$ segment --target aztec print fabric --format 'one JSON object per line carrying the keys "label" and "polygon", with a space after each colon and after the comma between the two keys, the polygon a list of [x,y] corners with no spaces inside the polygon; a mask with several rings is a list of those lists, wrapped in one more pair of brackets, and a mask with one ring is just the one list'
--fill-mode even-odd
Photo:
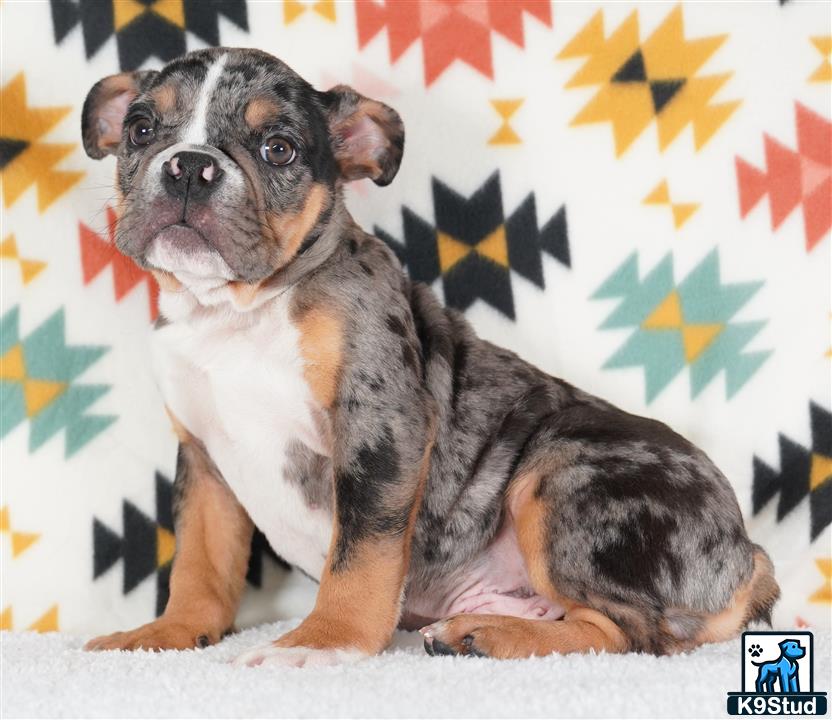
{"label": "aztec print fabric", "polygon": [[[0,146],[2,311],[0,321],[2,628],[100,633],[146,622],[163,609],[175,544],[170,499],[176,447],[149,367],[148,334],[158,312],[154,280],[113,251],[113,159],[92,163],[80,147],[80,110],[88,88],[106,74],[159,65],[188,50],[215,44],[259,47],[282,58],[320,89],[344,82],[399,109],[408,131],[402,172],[388,189],[361,182],[348,188],[348,203],[358,221],[390,245],[412,276],[432,285],[446,303],[462,310],[480,333],[553,373],[629,410],[666,421],[707,451],[734,485],[752,537],[771,553],[784,594],[774,617],[778,627],[829,625],[832,590],[832,426],[830,314],[830,226],[832,222],[832,45],[829,4],[809,1],[738,3],[562,3],[543,0],[258,1],[230,0],[4,0],[3,13]],[[315,598],[312,583],[279,565],[260,536],[254,539],[242,624],[304,613]]]}

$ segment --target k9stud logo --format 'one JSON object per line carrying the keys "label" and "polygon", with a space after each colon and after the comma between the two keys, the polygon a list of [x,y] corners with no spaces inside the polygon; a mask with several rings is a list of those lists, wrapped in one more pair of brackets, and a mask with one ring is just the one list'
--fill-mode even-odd
{"label": "k9stud logo", "polygon": [[810,631],[784,632],[744,632],[741,642],[741,665],[742,691],[728,693],[727,710],[730,715],[825,715],[827,710],[826,692],[814,692],[813,681],[813,637]]}

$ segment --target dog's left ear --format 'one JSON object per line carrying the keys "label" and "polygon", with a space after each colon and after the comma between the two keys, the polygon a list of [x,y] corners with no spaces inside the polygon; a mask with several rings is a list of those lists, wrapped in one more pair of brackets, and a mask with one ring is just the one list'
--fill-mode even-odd
{"label": "dog's left ear", "polygon": [[346,85],[339,85],[321,94],[327,116],[334,154],[343,179],[349,181],[369,177],[379,186],[387,185],[393,180],[400,166],[404,143],[404,126],[397,112],[383,103],[367,98]]}
{"label": "dog's left ear", "polygon": [[100,159],[109,154],[115,154],[121,141],[123,121],[129,104],[152,80],[157,71],[136,71],[107,76],[95,84],[88,93],[82,111],[82,134],[84,149],[91,158]]}

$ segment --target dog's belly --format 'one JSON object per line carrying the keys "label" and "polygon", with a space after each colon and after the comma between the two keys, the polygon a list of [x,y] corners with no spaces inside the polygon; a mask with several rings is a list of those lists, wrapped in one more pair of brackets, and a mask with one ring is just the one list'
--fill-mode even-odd
{"label": "dog's belly", "polygon": [[415,629],[440,619],[463,613],[507,615],[538,620],[552,620],[562,618],[565,609],[535,592],[520,550],[512,521],[507,519],[489,545],[466,565],[421,587],[409,586],[400,625],[407,629]]}
{"label": "dog's belly", "polygon": [[298,337],[283,303],[274,303],[275,309],[248,328],[228,328],[228,320],[180,326],[177,322],[154,332],[154,366],[166,406],[185,428],[202,442],[230,488],[277,553],[315,578],[321,578],[332,530],[332,516],[325,504],[311,501],[308,486],[305,490],[297,480],[297,449],[326,454],[314,416],[314,406],[303,375],[303,364],[298,348]]}

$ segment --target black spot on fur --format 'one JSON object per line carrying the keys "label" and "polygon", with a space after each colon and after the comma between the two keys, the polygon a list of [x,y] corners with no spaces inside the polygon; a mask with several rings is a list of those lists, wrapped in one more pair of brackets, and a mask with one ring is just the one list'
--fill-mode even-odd
{"label": "black spot on fur", "polygon": [[389,314],[386,319],[386,324],[389,330],[400,337],[405,337],[407,333],[405,326],[401,319],[395,315]]}

